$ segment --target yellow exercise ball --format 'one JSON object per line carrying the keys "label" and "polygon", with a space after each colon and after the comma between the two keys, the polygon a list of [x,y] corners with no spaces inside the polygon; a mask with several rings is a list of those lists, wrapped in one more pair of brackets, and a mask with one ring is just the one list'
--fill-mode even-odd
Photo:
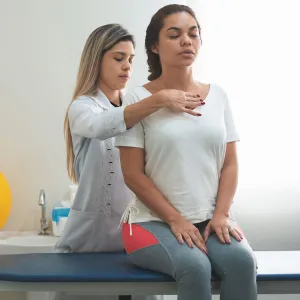
{"label": "yellow exercise ball", "polygon": [[12,202],[11,192],[7,181],[2,173],[0,173],[0,229],[4,226],[9,216],[11,208]]}

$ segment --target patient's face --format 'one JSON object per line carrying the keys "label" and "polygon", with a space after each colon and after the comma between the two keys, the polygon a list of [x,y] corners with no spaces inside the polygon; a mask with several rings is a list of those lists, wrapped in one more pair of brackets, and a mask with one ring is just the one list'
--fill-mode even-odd
{"label": "patient's face", "polygon": [[134,56],[134,49],[133,45],[131,41],[122,41],[117,44],[111,49],[104,54],[100,68],[100,80],[103,85],[103,83],[108,87],[113,90],[120,90],[124,89],[127,83],[130,78],[132,71],[132,64]]}
{"label": "patient's face", "polygon": [[175,13],[165,18],[164,25],[159,34],[159,40],[157,45],[152,49],[155,53],[157,50],[162,65],[169,65],[181,67],[193,65],[192,64],[196,58],[196,57],[201,44],[199,28],[198,28],[196,20],[187,12],[178,12],[180,13]]}

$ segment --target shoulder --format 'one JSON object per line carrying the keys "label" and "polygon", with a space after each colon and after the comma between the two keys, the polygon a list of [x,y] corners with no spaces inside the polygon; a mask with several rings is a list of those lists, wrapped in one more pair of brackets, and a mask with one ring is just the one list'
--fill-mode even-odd
{"label": "shoulder", "polygon": [[225,94],[225,92],[223,88],[218,84],[214,83],[210,83],[208,84],[202,84],[205,85],[207,87],[208,91],[208,93],[214,94],[220,96]]}
{"label": "shoulder", "polygon": [[128,105],[136,103],[152,95],[142,86],[136,86],[138,87],[134,87],[130,92],[126,93],[123,97],[123,103],[124,105]]}
{"label": "shoulder", "polygon": [[209,94],[207,94],[219,103],[223,103],[225,106],[228,102],[228,99],[227,94],[223,88],[219,85],[214,83],[210,83],[212,84],[209,84]]}
{"label": "shoulder", "polygon": [[84,112],[89,112],[93,111],[94,112],[99,111],[99,109],[101,109],[99,105],[97,105],[96,101],[91,98],[91,97],[83,95],[75,99],[70,105],[68,111],[69,117],[76,116],[79,114],[86,113]]}
{"label": "shoulder", "polygon": [[84,95],[81,96],[77,98],[72,102],[71,106],[80,106],[84,105],[89,106],[97,106],[96,102],[91,97]]}

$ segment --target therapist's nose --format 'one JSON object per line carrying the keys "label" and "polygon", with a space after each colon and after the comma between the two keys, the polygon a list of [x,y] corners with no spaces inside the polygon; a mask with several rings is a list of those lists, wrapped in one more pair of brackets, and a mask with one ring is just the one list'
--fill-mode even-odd
{"label": "therapist's nose", "polygon": [[129,61],[128,61],[125,63],[124,64],[122,69],[125,71],[127,71],[131,70],[131,66],[132,67]]}

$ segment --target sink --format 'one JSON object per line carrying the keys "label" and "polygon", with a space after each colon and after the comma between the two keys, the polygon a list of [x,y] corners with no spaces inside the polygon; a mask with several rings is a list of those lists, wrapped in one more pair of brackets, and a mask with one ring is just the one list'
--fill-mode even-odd
{"label": "sink", "polygon": [[23,236],[11,237],[6,239],[6,244],[10,245],[19,246],[38,247],[42,246],[45,247],[53,247],[56,243],[58,239],[57,237],[51,236],[41,236],[37,235],[39,236]]}
{"label": "sink", "polygon": [[0,255],[9,254],[15,254],[38,253],[49,253],[53,252],[53,249],[58,240],[58,237],[52,236],[41,236],[34,232],[1,232],[0,237]]}

